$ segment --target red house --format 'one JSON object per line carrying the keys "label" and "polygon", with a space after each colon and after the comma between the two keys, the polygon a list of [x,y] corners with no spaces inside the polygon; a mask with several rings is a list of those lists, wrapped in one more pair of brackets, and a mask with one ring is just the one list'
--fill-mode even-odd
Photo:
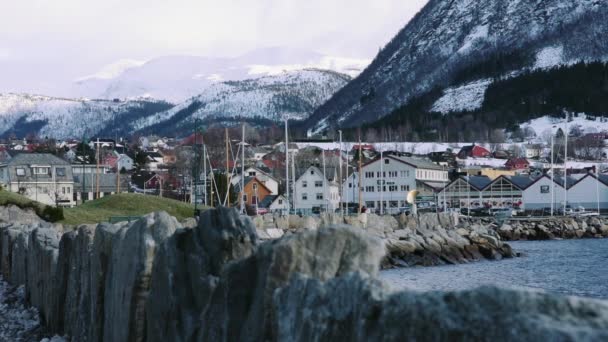
{"label": "red house", "polygon": [[505,163],[505,167],[508,169],[513,170],[523,170],[528,169],[530,164],[526,158],[511,158]]}
{"label": "red house", "polygon": [[480,146],[474,145],[470,145],[472,146],[466,146],[462,147],[458,154],[458,158],[461,159],[465,159],[470,157],[475,158],[483,158],[490,157],[491,155],[490,151]]}

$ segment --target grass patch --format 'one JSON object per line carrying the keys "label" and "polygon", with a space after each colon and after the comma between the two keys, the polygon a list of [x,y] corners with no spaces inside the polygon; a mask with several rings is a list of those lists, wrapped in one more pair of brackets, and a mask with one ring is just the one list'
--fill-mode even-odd
{"label": "grass patch", "polygon": [[64,209],[64,219],[61,223],[76,225],[78,224],[106,222],[113,216],[139,216],[158,211],[165,211],[180,220],[193,216],[193,207],[191,204],[161,197],[129,193],[124,193],[105,197],[95,200],[86,202],[78,207]]}
{"label": "grass patch", "polygon": [[0,206],[7,206],[12,204],[21,208],[30,208],[34,209],[38,208],[43,211],[45,205],[31,200],[26,197],[19,194],[10,192],[5,190],[0,190]]}

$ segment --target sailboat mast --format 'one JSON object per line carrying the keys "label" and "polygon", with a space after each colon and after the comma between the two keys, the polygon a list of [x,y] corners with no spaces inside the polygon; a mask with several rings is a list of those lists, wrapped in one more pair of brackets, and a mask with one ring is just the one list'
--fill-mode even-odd
{"label": "sailboat mast", "polygon": [[243,123],[242,126],[242,144],[241,149],[242,147],[241,156],[241,189],[240,200],[241,204],[240,209],[243,214],[245,211],[245,204],[243,199],[244,191],[244,181],[245,173],[244,175],[245,167],[245,127]]}
{"label": "sailboat mast", "polygon": [[290,202],[289,176],[289,149],[288,128],[288,119],[286,116],[285,121],[285,170],[286,198],[288,205],[289,209],[291,209]]}
{"label": "sailboat mast", "polygon": [[226,163],[226,207],[230,208],[230,180],[229,159],[229,141],[228,128],[225,128],[225,141]]}

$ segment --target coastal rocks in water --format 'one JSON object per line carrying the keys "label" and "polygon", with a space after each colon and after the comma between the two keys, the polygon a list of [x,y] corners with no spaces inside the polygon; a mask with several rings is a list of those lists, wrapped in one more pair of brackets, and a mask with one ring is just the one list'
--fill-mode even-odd
{"label": "coastal rocks in water", "polygon": [[377,281],[359,273],[351,274],[324,282],[317,279],[299,276],[293,278],[289,284],[276,292],[274,303],[276,321],[277,339],[287,341],[331,341],[338,340],[361,341],[381,341],[425,340],[438,341],[465,340],[542,341],[599,341],[608,339],[608,303],[601,301],[564,297],[542,292],[511,290],[486,287],[474,290],[450,293],[442,292],[430,292],[424,293],[410,292],[390,293]]}
{"label": "coastal rocks in water", "polygon": [[[266,227],[269,220],[274,220],[275,225],[287,232],[330,226],[337,222],[344,223],[384,240],[387,250],[387,256],[383,262],[383,267],[400,266],[426,266],[464,263],[485,258],[494,260],[514,256],[511,248],[502,242],[500,236],[492,229],[485,225],[471,225],[459,221],[458,215],[448,214],[425,213],[416,217],[403,215],[395,217],[388,215],[380,216],[366,213],[361,215],[345,216],[333,213],[324,213],[319,217],[307,216],[309,217],[287,216],[288,226],[281,226],[276,216],[267,215],[255,222],[259,224],[260,220],[264,221]],[[264,232],[264,239],[269,239],[270,235]],[[258,232],[263,227],[258,225]]]}
{"label": "coastal rocks in water", "polygon": [[104,328],[104,341],[143,341],[145,337],[145,306],[150,286],[150,281],[155,254],[161,243],[174,233],[181,226],[176,219],[165,212],[159,212],[142,217],[132,225],[121,229],[113,236],[111,256],[106,281],[104,311],[105,315]]}
{"label": "coastal rocks in water", "polygon": [[[575,239],[586,238],[595,238],[608,237],[608,220],[604,218],[594,217],[549,217],[541,219],[513,219],[494,229],[502,239],[506,241],[531,240]],[[490,221],[481,219],[476,221],[482,224],[492,225]],[[471,224],[475,220],[470,220]]]}

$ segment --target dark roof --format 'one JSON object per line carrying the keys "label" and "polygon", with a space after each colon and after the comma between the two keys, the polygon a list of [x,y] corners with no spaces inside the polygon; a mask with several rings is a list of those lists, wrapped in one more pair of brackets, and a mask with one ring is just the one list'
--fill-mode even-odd
{"label": "dark roof", "polygon": [[461,178],[467,181],[472,186],[478,190],[482,190],[489,185],[492,181],[489,177],[485,176],[462,176]]}
{"label": "dark roof", "polygon": [[54,155],[47,153],[19,153],[14,156],[8,161],[7,165],[30,165],[34,164],[47,165],[70,165],[70,163]]}
{"label": "dark roof", "polygon": [[[585,177],[583,177],[579,179],[573,178],[575,177],[568,176],[566,179],[567,190],[568,189],[569,189],[574,185],[584,178]],[[563,176],[554,176],[554,178],[553,178],[555,183],[563,187],[564,181]]]}
{"label": "dark roof", "polygon": [[[244,178],[244,186],[245,186],[254,179],[256,178],[252,176],[248,176]],[[234,189],[237,193],[240,192],[241,192],[241,182],[239,181],[234,185]]]}
{"label": "dark roof", "polygon": [[273,203],[275,199],[279,197],[278,195],[267,195],[263,200],[259,202],[258,207],[263,208],[269,208],[272,203]]}
{"label": "dark roof", "polygon": [[522,176],[505,176],[504,178],[508,180],[520,189],[523,190],[527,188],[535,182],[540,177]]}
{"label": "dark roof", "polygon": [[[116,191],[116,178],[117,174],[113,173],[107,174],[92,174],[87,173],[83,174],[74,174],[74,187],[77,191],[81,191],[82,187],[82,180],[84,175],[85,187],[85,191],[89,191],[91,188],[96,189],[97,181],[97,176],[99,177],[99,181],[100,189],[104,192],[112,192]],[[125,186],[125,182],[121,182],[121,186]]]}

